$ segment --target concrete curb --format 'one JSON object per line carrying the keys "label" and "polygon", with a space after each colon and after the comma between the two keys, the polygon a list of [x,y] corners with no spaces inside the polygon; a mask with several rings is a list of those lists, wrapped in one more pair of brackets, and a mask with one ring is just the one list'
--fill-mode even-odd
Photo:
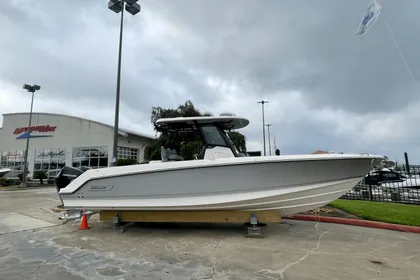
{"label": "concrete curb", "polygon": [[416,233],[420,234],[420,227],[415,226],[411,226],[381,222],[374,221],[353,219],[347,218],[341,218],[321,216],[301,215],[294,215],[291,217],[284,217],[284,219],[300,220],[307,221],[313,221],[320,222],[341,224],[375,228],[391,230],[407,232],[412,233]]}

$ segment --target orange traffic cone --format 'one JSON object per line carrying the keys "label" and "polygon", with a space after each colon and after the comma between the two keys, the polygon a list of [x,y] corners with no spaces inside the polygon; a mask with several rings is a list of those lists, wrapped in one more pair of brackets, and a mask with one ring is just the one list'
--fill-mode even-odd
{"label": "orange traffic cone", "polygon": [[78,229],[83,230],[87,230],[89,228],[87,219],[87,215],[85,214],[83,214],[80,225],[80,228]]}

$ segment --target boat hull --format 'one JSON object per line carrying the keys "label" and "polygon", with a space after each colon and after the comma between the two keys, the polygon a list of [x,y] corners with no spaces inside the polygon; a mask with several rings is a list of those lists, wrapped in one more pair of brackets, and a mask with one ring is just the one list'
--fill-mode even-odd
{"label": "boat hull", "polygon": [[153,168],[146,165],[106,168],[109,170],[90,170],[82,174],[59,192],[65,208],[78,208],[97,211],[102,210],[175,211],[196,210],[233,210],[246,211],[279,210],[283,216],[307,211],[324,205],[340,197],[353,187],[380,161],[380,157],[357,156],[352,157],[338,156],[323,157],[297,158],[292,159],[276,157],[252,159],[204,161],[194,165],[186,163],[165,163]]}
{"label": "boat hull", "polygon": [[12,170],[10,169],[0,169],[0,177],[3,177],[4,176]]}

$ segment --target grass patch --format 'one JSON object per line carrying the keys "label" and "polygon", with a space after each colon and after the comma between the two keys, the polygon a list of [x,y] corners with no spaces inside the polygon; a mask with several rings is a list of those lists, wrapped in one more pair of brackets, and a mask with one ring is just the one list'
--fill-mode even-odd
{"label": "grass patch", "polygon": [[0,186],[0,190],[14,190],[19,189],[19,185],[12,185],[8,186]]}
{"label": "grass patch", "polygon": [[415,226],[420,226],[420,206],[414,205],[401,204],[385,202],[378,202],[354,200],[339,199],[330,203],[331,206],[357,216],[368,220]]}
{"label": "grass patch", "polygon": [[0,191],[14,191],[23,190],[34,189],[38,189],[50,187],[52,187],[55,185],[44,184],[42,185],[30,185],[26,187],[22,187],[19,185],[1,186],[0,187]]}

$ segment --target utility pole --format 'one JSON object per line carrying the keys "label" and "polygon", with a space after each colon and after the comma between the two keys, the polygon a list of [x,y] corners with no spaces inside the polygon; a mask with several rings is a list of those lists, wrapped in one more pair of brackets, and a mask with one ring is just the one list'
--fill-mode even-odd
{"label": "utility pole", "polygon": [[269,142],[268,140],[269,148],[269,154],[271,157],[272,153],[271,148],[271,143],[270,130],[270,126],[274,125],[272,124],[267,124],[266,127],[267,125],[268,133],[268,138]]}
{"label": "utility pole", "polygon": [[34,95],[35,91],[42,89],[39,85],[35,85],[31,86],[27,84],[23,85],[23,89],[25,89],[32,94],[30,112],[29,117],[29,121],[27,138],[25,152],[24,160],[24,164],[21,187],[26,187],[26,178],[28,165],[27,163],[29,148],[29,142],[31,130],[31,126],[32,114],[33,107]]}
{"label": "utility pole", "polygon": [[274,145],[274,150],[276,150],[277,149],[276,144],[275,135],[274,137],[274,141],[273,139]]}
{"label": "utility pole", "polygon": [[262,114],[263,130],[263,144],[264,156],[266,156],[266,150],[265,133],[265,123],[264,108],[264,104],[268,103],[270,102],[266,101],[263,100],[256,103],[260,103],[262,106]]}

